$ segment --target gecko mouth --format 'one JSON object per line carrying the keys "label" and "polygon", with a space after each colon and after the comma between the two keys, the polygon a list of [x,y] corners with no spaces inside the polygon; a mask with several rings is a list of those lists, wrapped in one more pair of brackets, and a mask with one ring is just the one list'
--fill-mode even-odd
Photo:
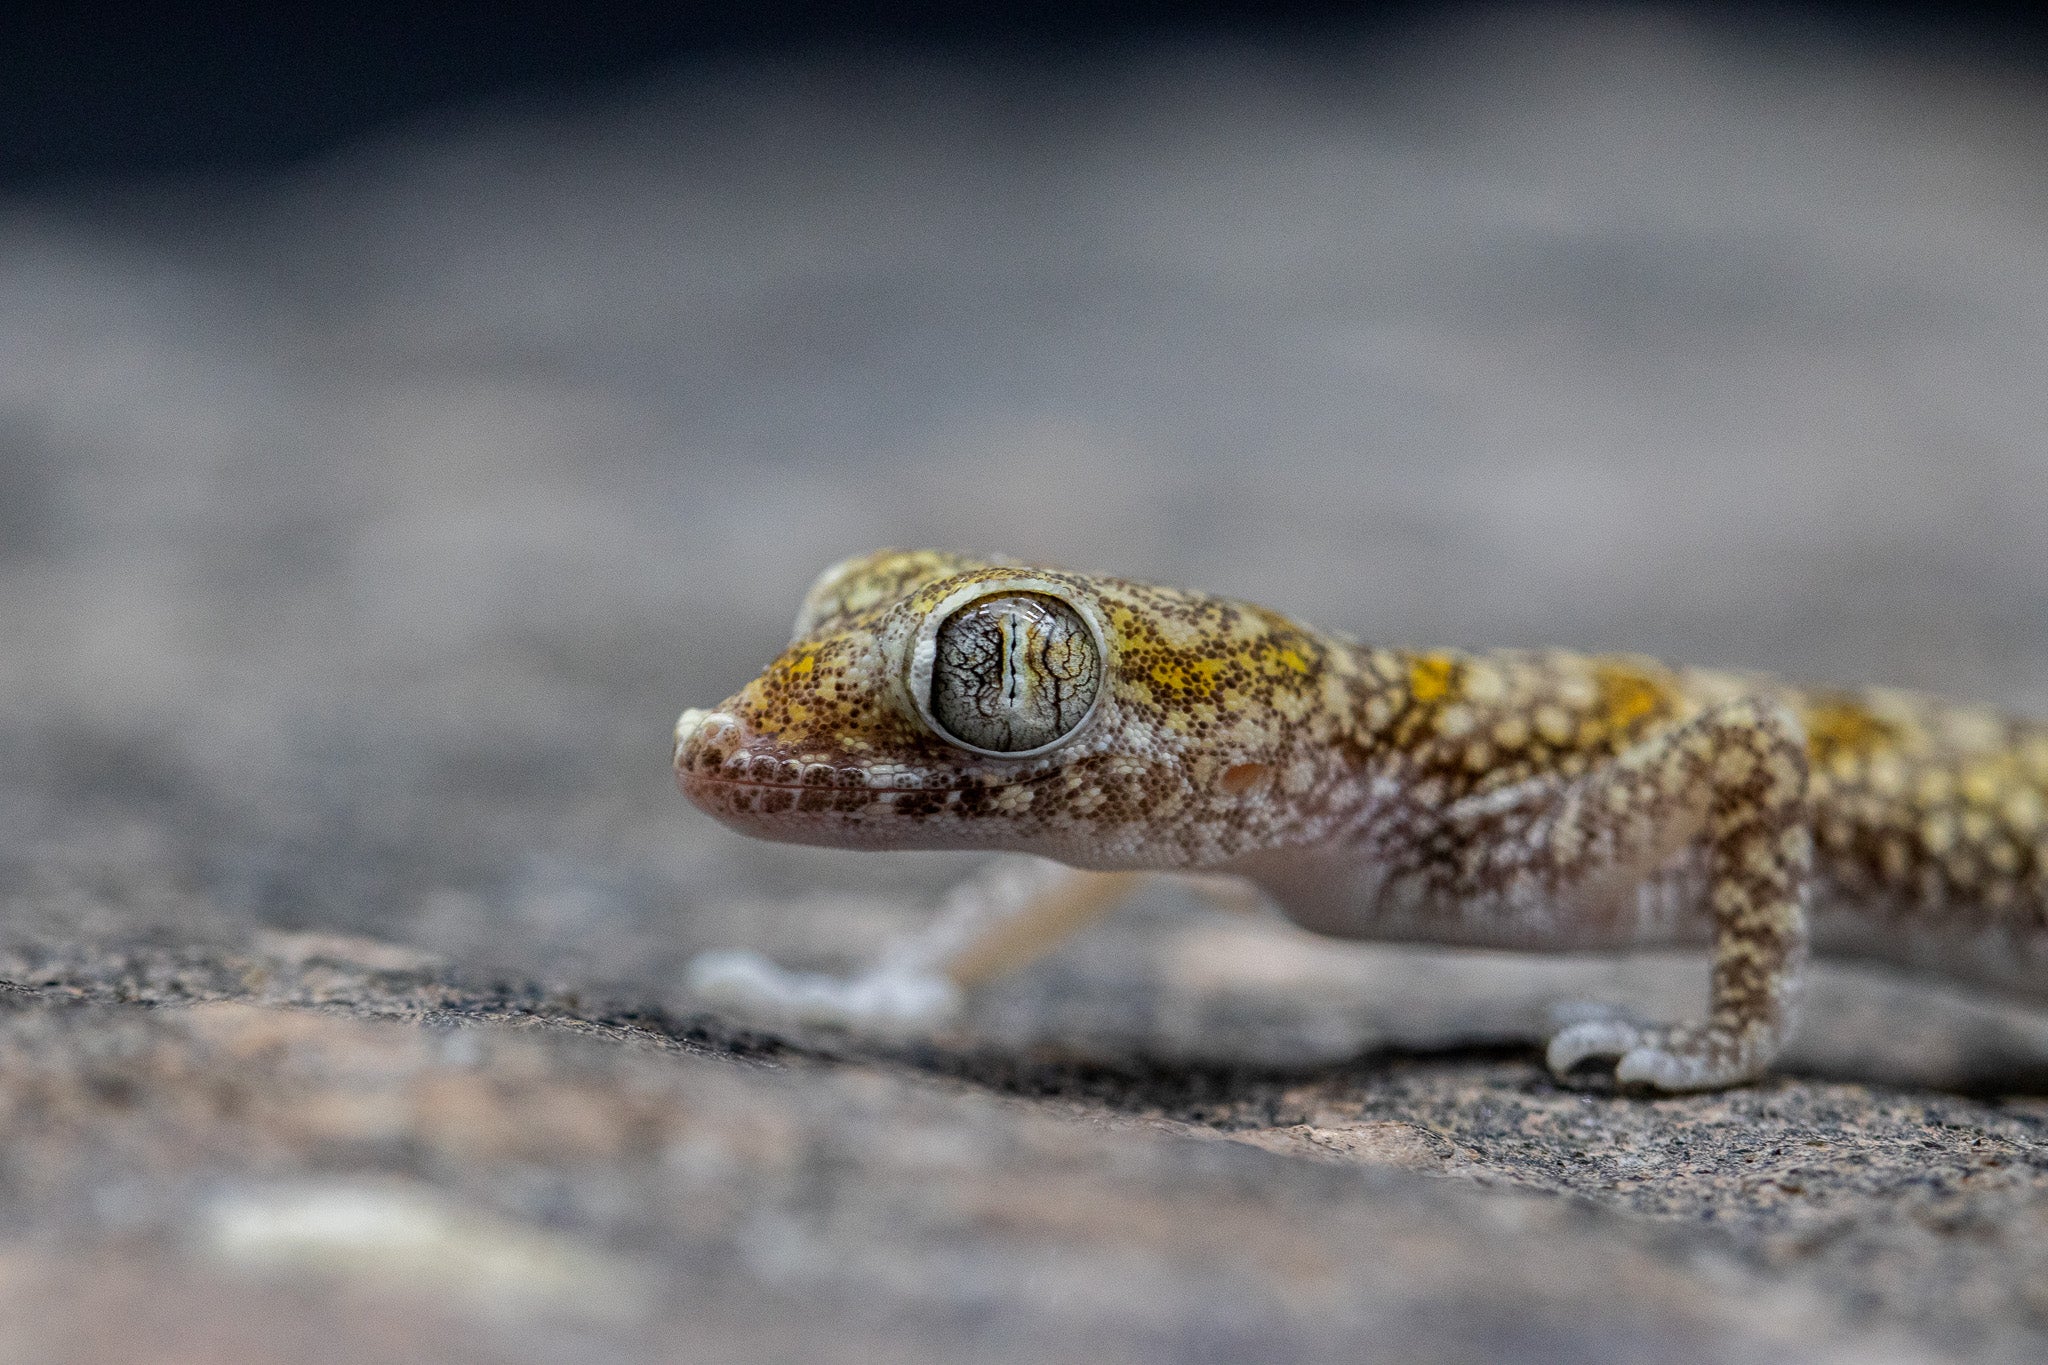
{"label": "gecko mouth", "polygon": [[998,791],[1007,787],[1042,781],[1048,773],[1002,781],[975,780],[970,778],[938,779],[920,775],[916,770],[897,771],[840,767],[819,763],[805,763],[742,753],[721,757],[715,753],[675,765],[678,784],[686,794],[696,791],[731,793],[761,791],[856,793],[870,797],[885,797],[891,793]]}
{"label": "gecko mouth", "polygon": [[855,793],[873,797],[892,792],[943,792],[1004,785],[939,774],[912,765],[880,764],[848,765],[749,751],[744,741],[742,724],[728,713],[694,710],[684,712],[677,725],[674,767],[678,784],[687,796],[697,793],[734,795],[749,791]]}
{"label": "gecko mouth", "polygon": [[869,772],[861,768],[784,759],[765,754],[749,754],[744,749],[727,754],[707,750],[694,755],[684,755],[677,763],[678,774],[691,780],[723,787],[865,789],[895,785],[891,783],[874,783]]}

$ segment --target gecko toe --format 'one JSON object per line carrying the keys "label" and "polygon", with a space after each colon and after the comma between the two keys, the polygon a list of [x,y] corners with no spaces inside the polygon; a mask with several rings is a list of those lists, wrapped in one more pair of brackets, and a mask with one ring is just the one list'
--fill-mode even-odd
{"label": "gecko toe", "polygon": [[1562,1030],[1551,1039],[1546,1056],[1549,1067],[1560,1078],[1589,1061],[1613,1059],[1613,1079],[1623,1087],[1672,1095],[1717,1089],[1753,1081],[1762,1072],[1761,1048],[1737,1034],[1702,1026],[1673,1025],[1641,1026],[1611,1019],[1582,1022]]}
{"label": "gecko toe", "polygon": [[732,1007],[742,1007],[779,997],[786,992],[788,974],[757,953],[746,950],[717,950],[697,954],[685,967],[685,985],[690,993],[710,1003]]}
{"label": "gecko toe", "polygon": [[960,988],[947,977],[935,974],[894,971],[885,971],[848,981],[847,1013],[851,1020],[877,1029],[919,1031],[948,1023],[962,1011],[964,1000]]}
{"label": "gecko toe", "polygon": [[1728,1082],[1708,1075],[1709,1069],[1701,1058],[1684,1055],[1655,1046],[1642,1046],[1629,1050],[1615,1066],[1615,1079],[1622,1085],[1648,1088],[1668,1093],[1686,1092],[1706,1088],[1715,1088]]}
{"label": "gecko toe", "polygon": [[887,1037],[928,1030],[951,1021],[962,1010],[960,987],[942,975],[886,969],[849,977],[789,971],[748,950],[723,950],[699,954],[686,967],[685,986],[695,997],[718,1009],[763,1023],[823,1025]]}
{"label": "gecko toe", "polygon": [[1611,1017],[1585,1020],[1560,1030],[1550,1039],[1546,1051],[1546,1064],[1553,1074],[1562,1077],[1585,1062],[1598,1059],[1621,1058],[1638,1048],[1643,1040],[1643,1031],[1633,1023]]}

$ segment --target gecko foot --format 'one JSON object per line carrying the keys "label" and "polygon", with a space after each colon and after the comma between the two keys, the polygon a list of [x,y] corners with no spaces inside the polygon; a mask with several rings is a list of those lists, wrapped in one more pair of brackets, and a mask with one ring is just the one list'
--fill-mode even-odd
{"label": "gecko foot", "polygon": [[1756,1035],[1700,1025],[1645,1025],[1612,1015],[1571,1024],[1551,1036],[1546,1052],[1547,1067],[1561,1079],[1584,1062],[1614,1058],[1613,1075],[1618,1083],[1674,1093],[1719,1089],[1757,1079],[1767,1065],[1774,1048],[1766,1049]]}
{"label": "gecko foot", "polygon": [[828,1025],[866,1034],[893,1036],[929,1031],[956,1017],[962,1005],[961,991],[948,977],[890,968],[850,977],[789,971],[745,949],[702,953],[689,962],[684,984],[698,999],[742,1018],[762,1023]]}

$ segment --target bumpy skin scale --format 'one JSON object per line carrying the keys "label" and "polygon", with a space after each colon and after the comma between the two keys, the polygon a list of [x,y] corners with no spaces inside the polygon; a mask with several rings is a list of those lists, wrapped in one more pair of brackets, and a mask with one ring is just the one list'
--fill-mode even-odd
{"label": "bumpy skin scale", "polygon": [[[1807,943],[2048,997],[2048,726],[1902,692],[1808,691],[1756,676],[1673,668],[1641,657],[1512,652],[1471,654],[1380,649],[1306,627],[1266,609],[1184,591],[933,551],[883,551],[830,569],[806,597],[790,647],[753,683],[715,710],[683,713],[674,758],[682,791],[719,820],[765,838],[848,847],[997,849],[1036,854],[1079,868],[1218,871],[1249,878],[1306,928],[1346,937],[1554,950],[1712,944],[1711,1014],[1705,1021],[1657,1027],[1597,1018],[1565,1027],[1549,1044],[1554,1069],[1611,1057],[1620,1080],[1666,1090],[1709,1089],[1755,1078],[1791,1030]],[[963,606],[1008,592],[1065,601],[1100,633],[1102,683],[1093,710],[1059,743],[1021,756],[971,752],[928,720],[931,663],[917,643]]]}

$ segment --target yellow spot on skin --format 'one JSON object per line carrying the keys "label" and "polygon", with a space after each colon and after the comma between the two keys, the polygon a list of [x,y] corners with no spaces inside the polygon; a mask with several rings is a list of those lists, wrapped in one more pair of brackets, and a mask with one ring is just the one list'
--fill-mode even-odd
{"label": "yellow spot on skin", "polygon": [[1854,763],[1855,759],[1896,745],[1900,731],[1895,724],[1878,716],[1855,698],[1844,694],[1820,693],[1809,698],[1803,709],[1803,720],[1808,736],[1810,754],[1817,761],[1836,766],[1844,760]]}
{"label": "yellow spot on skin", "polygon": [[1606,724],[1615,731],[1628,731],[1638,722],[1668,709],[1670,701],[1669,688],[1647,672],[1613,664],[1602,664],[1595,671],[1601,713]]}
{"label": "yellow spot on skin", "polygon": [[794,676],[806,676],[813,672],[815,666],[816,658],[815,654],[805,653],[791,664],[788,671]]}
{"label": "yellow spot on skin", "polygon": [[1421,655],[1412,663],[1409,676],[1409,689],[1416,701],[1426,704],[1435,703],[1450,694],[1454,685],[1458,669],[1458,662],[1442,654]]}

